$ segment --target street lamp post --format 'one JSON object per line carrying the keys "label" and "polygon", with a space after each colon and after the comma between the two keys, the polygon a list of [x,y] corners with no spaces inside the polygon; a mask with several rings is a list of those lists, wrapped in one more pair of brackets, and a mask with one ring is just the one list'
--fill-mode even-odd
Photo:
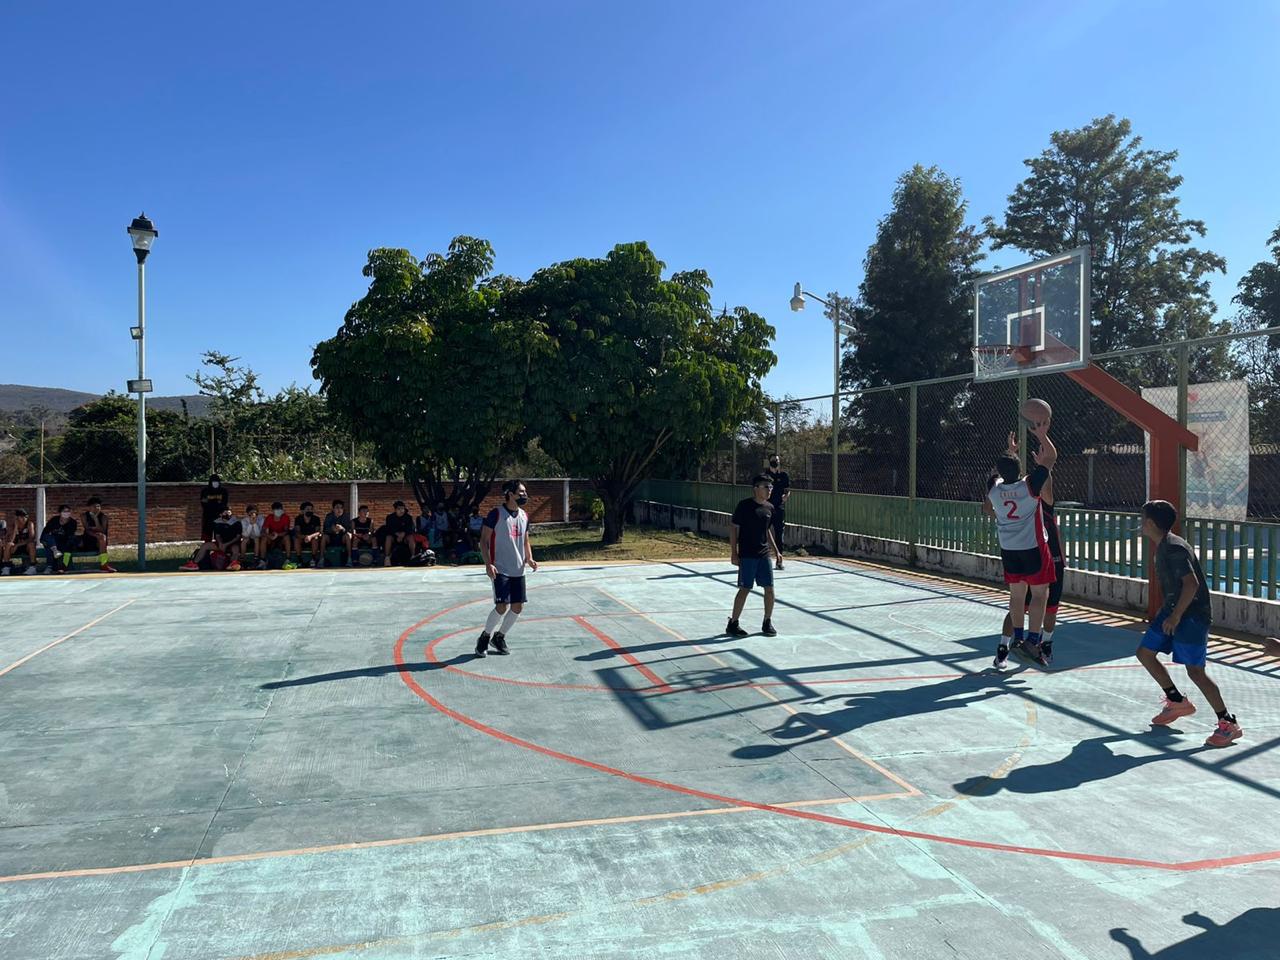
{"label": "street lamp post", "polygon": [[838,495],[839,491],[838,468],[838,443],[840,416],[839,405],[840,363],[840,332],[852,332],[852,328],[840,321],[838,309],[828,300],[803,289],[801,284],[796,282],[790,305],[792,312],[802,312],[805,307],[805,298],[812,299],[830,310],[833,327],[833,348],[832,441],[831,454],[831,525],[833,554],[839,554]]}
{"label": "street lamp post", "polygon": [[130,236],[137,261],[138,277],[138,324],[129,331],[137,344],[138,379],[128,381],[128,390],[138,395],[137,436],[137,462],[138,570],[146,570],[146,410],[145,395],[152,390],[152,383],[145,378],[145,261],[158,234],[152,221],[142,214],[132,221],[127,231]]}

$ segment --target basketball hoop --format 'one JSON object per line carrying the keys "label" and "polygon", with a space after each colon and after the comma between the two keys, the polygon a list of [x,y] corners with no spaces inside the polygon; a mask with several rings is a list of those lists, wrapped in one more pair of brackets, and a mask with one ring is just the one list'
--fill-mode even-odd
{"label": "basketball hoop", "polygon": [[979,380],[997,379],[1010,374],[1025,364],[1025,349],[1008,344],[999,345],[980,345],[972,348],[975,365],[975,372]]}

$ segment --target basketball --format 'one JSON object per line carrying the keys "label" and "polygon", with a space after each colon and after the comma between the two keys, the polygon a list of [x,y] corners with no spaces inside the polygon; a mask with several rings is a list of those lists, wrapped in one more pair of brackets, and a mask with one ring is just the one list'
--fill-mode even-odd
{"label": "basketball", "polygon": [[1052,409],[1046,401],[1035,398],[1030,398],[1022,404],[1019,411],[1022,418],[1029,426],[1034,426],[1039,423],[1048,423],[1052,416]]}

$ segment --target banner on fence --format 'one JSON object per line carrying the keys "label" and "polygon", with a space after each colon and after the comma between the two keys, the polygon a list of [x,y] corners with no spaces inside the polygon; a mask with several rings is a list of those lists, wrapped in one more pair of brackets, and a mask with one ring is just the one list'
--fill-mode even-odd
{"label": "banner on fence", "polygon": [[[1243,381],[1190,384],[1187,398],[1188,428],[1199,437],[1199,450],[1187,452],[1186,489],[1186,509],[1189,516],[1202,518],[1241,521],[1247,520],[1250,446],[1248,384]],[[1155,406],[1173,417],[1177,416],[1178,387],[1143,388],[1142,396]],[[1147,459],[1149,464],[1150,452],[1148,439]]]}

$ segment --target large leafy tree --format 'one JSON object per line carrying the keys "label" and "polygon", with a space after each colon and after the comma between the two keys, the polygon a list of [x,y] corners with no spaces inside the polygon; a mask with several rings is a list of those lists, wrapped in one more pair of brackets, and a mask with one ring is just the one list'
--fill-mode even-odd
{"label": "large leafy tree", "polygon": [[[1280,335],[1239,340],[1234,352],[1235,358],[1250,385],[1251,411],[1251,431],[1255,443],[1280,443]],[[1268,238],[1270,258],[1256,263],[1240,280],[1234,301],[1239,307],[1238,326],[1242,329],[1258,329],[1280,326],[1280,226]]]}
{"label": "large leafy tree", "polygon": [[[984,222],[994,250],[1010,247],[1038,259],[1083,246],[1092,248],[1092,350],[1104,352],[1215,333],[1209,283],[1212,273],[1225,271],[1225,259],[1192,243],[1206,234],[1204,222],[1183,216],[1177,192],[1184,179],[1173,171],[1178,152],[1144,148],[1140,137],[1133,135],[1129,120],[1107,115],[1079,129],[1053,132],[1049,148],[1025,162],[1030,172],[1009,197],[1003,223],[988,216]],[[1198,376],[1210,377],[1225,364],[1225,351],[1208,358]]]}
{"label": "large leafy tree", "polygon": [[[898,179],[889,213],[879,223],[875,239],[864,259],[864,276],[853,308],[835,296],[829,298],[843,320],[852,317],[853,332],[848,336],[841,369],[842,387],[860,389],[963,373],[968,368],[972,338],[972,284],[982,257],[980,236],[966,220],[967,208],[960,182],[934,167],[915,166]],[[876,469],[867,474],[855,460],[858,488],[896,494],[905,493],[909,459],[909,394],[905,391],[856,393],[844,407],[842,435],[852,440],[858,451],[872,453]],[[918,422],[923,436],[926,427],[943,428],[938,438],[955,437],[947,428],[968,421],[964,404],[956,406],[949,391],[927,390],[918,393]],[[934,455],[951,456],[955,454],[944,442]]]}
{"label": "large leafy tree", "polygon": [[446,254],[432,254],[420,262],[404,249],[381,248],[371,251],[363,271],[370,281],[367,294],[350,308],[335,336],[316,345],[312,366],[333,413],[358,439],[369,443],[385,469],[403,473],[412,484],[421,505],[440,501],[462,508],[481,502],[501,466],[523,452],[529,437],[520,409],[532,360],[543,344],[540,332],[517,315],[499,310],[502,300],[520,288],[512,278],[490,276],[494,259],[492,247],[484,240],[459,235],[452,241]]}
{"label": "large leafy tree", "polygon": [[709,276],[700,270],[675,273],[664,279],[664,266],[643,242],[618,245],[603,258],[571,260],[542,269],[506,303],[516,320],[545,331],[550,350],[537,361],[525,414],[541,439],[541,448],[572,473],[591,478],[604,504],[603,542],[612,544],[623,538],[624,510],[639,483],[659,467],[704,454],[739,426],[764,400],[759,381],[777,361],[769,347],[774,331],[760,316],[742,307],[716,313],[711,306]]}
{"label": "large leafy tree", "polygon": [[[131,398],[112,392],[69,413],[66,430],[47,441],[46,470],[50,477],[71,482],[128,482],[136,480],[137,403]],[[147,412],[147,478],[153,481],[183,481],[202,474],[210,467],[206,425],[174,411],[153,409]]]}

